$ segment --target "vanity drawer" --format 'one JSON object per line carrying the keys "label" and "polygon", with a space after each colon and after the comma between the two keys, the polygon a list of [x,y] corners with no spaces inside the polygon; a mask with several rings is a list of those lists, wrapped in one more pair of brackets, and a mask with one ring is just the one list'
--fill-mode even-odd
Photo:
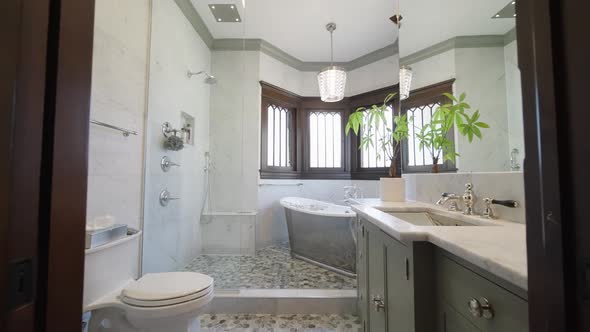
{"label": "vanity drawer", "polygon": [[[436,259],[436,285],[438,301],[454,308],[457,312],[483,331],[513,332],[528,331],[528,305],[527,301],[456,262],[443,254],[438,253]],[[468,302],[472,299],[476,299],[480,305],[485,303],[482,298],[487,299],[493,313],[491,318],[478,317],[469,310]],[[481,310],[482,314],[489,311]]]}

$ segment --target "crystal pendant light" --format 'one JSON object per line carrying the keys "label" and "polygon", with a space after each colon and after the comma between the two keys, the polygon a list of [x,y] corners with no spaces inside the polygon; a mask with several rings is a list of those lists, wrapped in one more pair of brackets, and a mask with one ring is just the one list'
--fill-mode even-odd
{"label": "crystal pendant light", "polygon": [[400,100],[403,100],[407,99],[410,95],[412,76],[413,78],[413,73],[411,67],[406,66],[402,66],[399,71],[399,84],[400,96]]}
{"label": "crystal pendant light", "polygon": [[346,72],[343,67],[333,66],[333,33],[336,29],[336,23],[330,23],[326,25],[326,29],[330,32],[331,44],[331,65],[323,69],[317,76],[320,92],[321,100],[325,102],[337,102],[343,100],[346,82]]}

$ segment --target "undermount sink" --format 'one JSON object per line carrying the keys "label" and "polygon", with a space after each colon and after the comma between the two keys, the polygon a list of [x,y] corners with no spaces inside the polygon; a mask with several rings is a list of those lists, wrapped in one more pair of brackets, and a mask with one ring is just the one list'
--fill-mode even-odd
{"label": "undermount sink", "polygon": [[388,214],[407,222],[417,226],[479,226],[486,225],[489,223],[471,223],[464,221],[452,218],[431,213],[427,212],[387,212]]}

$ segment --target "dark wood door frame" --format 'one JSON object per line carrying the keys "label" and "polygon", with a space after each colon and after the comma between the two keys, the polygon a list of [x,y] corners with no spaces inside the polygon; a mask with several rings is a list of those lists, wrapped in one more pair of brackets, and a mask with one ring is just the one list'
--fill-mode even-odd
{"label": "dark wood door frame", "polygon": [[[0,227],[0,306],[0,331],[80,331],[81,322],[84,263],[84,233],[86,213],[86,199],[88,136],[94,17],[94,0],[3,0],[0,6],[1,32],[4,49],[0,53],[0,99],[2,126],[0,148],[5,159],[0,177],[1,185],[2,223]],[[12,262],[32,261],[32,297],[8,309],[9,280]]]}
{"label": "dark wood door frame", "polygon": [[[49,12],[49,1],[36,1],[9,0],[1,2],[0,17],[3,46],[1,66],[1,84],[0,91],[2,118],[2,155],[6,158],[1,173],[2,183],[1,200],[3,215],[0,242],[2,246],[2,261],[1,286],[2,318],[0,322],[0,330],[15,331],[35,331],[38,326],[35,318],[39,311],[39,303],[34,296],[35,290],[35,267],[39,261],[38,231],[40,218],[38,206],[40,201],[40,177],[42,157],[42,144],[46,70],[47,43]],[[23,294],[27,294],[22,301],[14,301],[15,295],[12,291],[14,283],[13,271],[18,269],[17,264],[29,270],[28,276],[23,283]],[[5,308],[11,308],[7,313]]]}
{"label": "dark wood door frame", "polygon": [[81,325],[83,289],[87,183],[88,167],[88,147],[92,69],[92,58],[94,27],[94,0],[53,0],[51,17],[56,25],[49,36],[53,54],[49,57],[52,61],[52,73],[56,75],[48,83],[52,90],[46,99],[48,107],[54,109],[46,113],[44,131],[44,164],[51,191],[44,192],[44,199],[49,201],[42,212],[47,213],[44,225],[49,232],[47,239],[48,250],[46,255],[47,271],[44,319],[46,331],[78,331]]}
{"label": "dark wood door frame", "polygon": [[587,137],[590,118],[587,107],[590,68],[588,60],[590,56],[587,43],[587,13],[590,9],[587,1],[569,0],[554,1],[548,0],[517,0],[517,16],[518,54],[522,78],[526,158],[524,168],[526,201],[529,309],[530,331],[590,331],[590,236],[588,200],[589,171],[587,167],[590,153]]}

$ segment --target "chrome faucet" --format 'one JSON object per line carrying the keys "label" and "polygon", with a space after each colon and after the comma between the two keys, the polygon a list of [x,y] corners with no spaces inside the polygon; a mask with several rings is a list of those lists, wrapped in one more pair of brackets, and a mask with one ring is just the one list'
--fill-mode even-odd
{"label": "chrome faucet", "polygon": [[451,202],[448,208],[449,211],[459,211],[458,202],[461,198],[459,195],[452,193],[442,193],[440,198],[436,203],[436,205],[444,206],[447,202]]}
{"label": "chrome faucet", "polygon": [[488,198],[484,198],[483,200],[485,204],[485,206],[482,215],[483,218],[491,219],[495,219],[496,217],[492,209],[492,205],[500,205],[511,208],[515,208],[519,206],[518,202],[513,200],[499,200]]}
{"label": "chrome faucet", "polygon": [[363,193],[360,187],[356,186],[357,185],[353,185],[351,186],[344,186],[344,200],[347,204],[351,205],[349,204],[355,201],[354,200],[364,197]]}
{"label": "chrome faucet", "polygon": [[465,209],[463,210],[463,214],[468,215],[472,215],[474,214],[473,207],[475,203],[476,199],[476,198],[473,192],[473,187],[472,183],[467,183],[465,186],[466,190],[462,197],[463,201],[465,205]]}

